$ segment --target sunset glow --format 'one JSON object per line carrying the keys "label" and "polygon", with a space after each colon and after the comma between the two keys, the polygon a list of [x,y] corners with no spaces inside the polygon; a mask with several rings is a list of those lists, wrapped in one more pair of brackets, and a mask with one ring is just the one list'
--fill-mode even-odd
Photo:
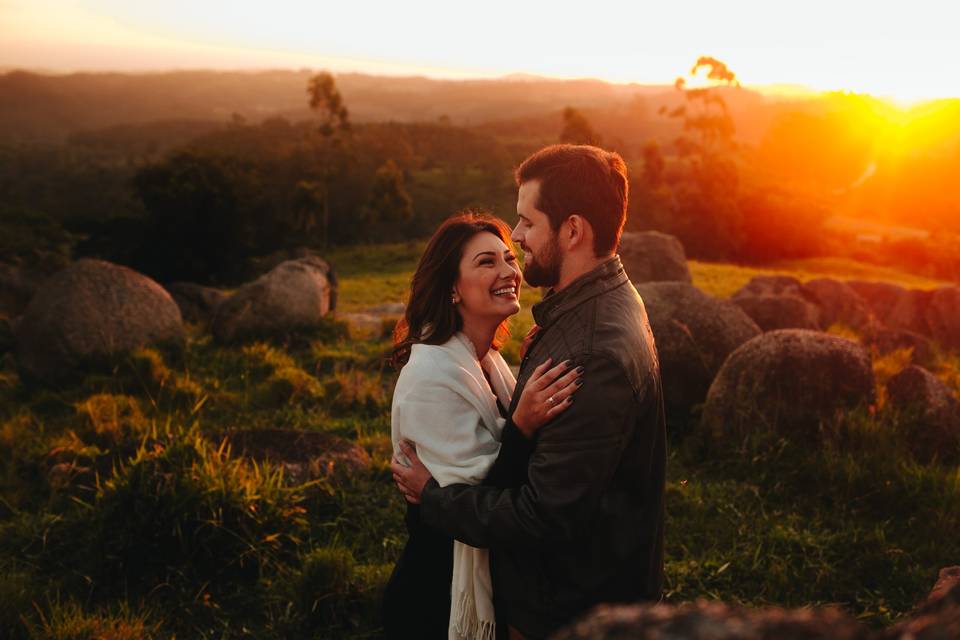
{"label": "sunset glow", "polygon": [[528,73],[551,77],[593,77],[611,81],[668,84],[700,55],[709,54],[725,60],[747,86],[784,85],[868,93],[908,105],[931,98],[960,96],[960,77],[948,70],[960,51],[960,43],[951,32],[949,3],[922,1],[905,4],[866,2],[814,2],[786,5],[759,2],[630,4],[617,2],[573,4],[494,2],[471,6],[438,2],[384,3],[231,2],[171,2],[129,3],[112,0],[7,0],[0,4],[0,66],[55,70],[157,70],[195,68],[324,68],[382,74],[466,78]]}

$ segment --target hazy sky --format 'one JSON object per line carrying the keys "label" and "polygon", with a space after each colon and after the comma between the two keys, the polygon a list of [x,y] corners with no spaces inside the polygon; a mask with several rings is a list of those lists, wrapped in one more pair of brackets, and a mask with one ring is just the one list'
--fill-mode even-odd
{"label": "hazy sky", "polygon": [[960,58],[960,40],[956,33],[960,3],[955,0],[842,0],[686,2],[678,0],[549,2],[488,0],[471,2],[411,0],[372,2],[365,0],[295,2],[291,0],[250,1],[192,0],[0,0],[0,66],[56,70],[155,70],[195,68],[329,68],[333,70],[454,77],[500,76],[517,72],[560,77],[594,77],[621,82],[668,83],[688,69],[699,55],[712,55],[726,61],[745,84],[799,84],[818,89],[863,91],[905,100],[960,95],[960,75],[954,67]]}

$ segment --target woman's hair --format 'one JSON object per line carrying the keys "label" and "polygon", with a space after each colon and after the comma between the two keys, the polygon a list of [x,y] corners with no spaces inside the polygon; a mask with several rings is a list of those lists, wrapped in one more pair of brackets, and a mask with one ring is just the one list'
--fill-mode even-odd
{"label": "woman's hair", "polygon": [[[464,212],[449,218],[443,222],[430,239],[420,259],[412,280],[410,294],[404,316],[398,323],[394,331],[394,346],[392,362],[399,369],[407,362],[413,343],[443,344],[462,328],[462,320],[452,301],[454,285],[459,277],[459,269],[465,245],[478,233],[487,232],[497,236],[512,250],[509,227],[500,219],[486,214],[471,212]],[[509,335],[506,319],[497,329],[491,348],[498,350]]]}

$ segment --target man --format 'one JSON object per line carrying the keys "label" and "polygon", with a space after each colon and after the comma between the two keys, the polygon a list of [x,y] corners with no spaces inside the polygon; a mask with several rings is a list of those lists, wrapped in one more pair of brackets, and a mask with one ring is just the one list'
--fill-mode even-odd
{"label": "man", "polygon": [[[626,216],[628,188],[625,165],[619,155],[589,146],[558,145],[545,148],[525,160],[517,170],[519,220],[511,237],[525,252],[525,278],[530,285],[551,288],[532,310],[537,327],[521,364],[517,385],[503,434],[499,456],[483,485],[437,485],[408,444],[401,445],[412,466],[392,465],[397,484],[409,502],[420,502],[423,522],[475,547],[490,548],[494,597],[499,629],[508,628],[510,637],[543,638],[598,603],[660,599],[662,589],[665,462],[665,422],[658,360],[644,306],[615,253]],[[571,406],[536,433],[524,433],[515,423],[526,423],[514,414],[521,391],[535,368],[549,357],[554,363],[569,360],[583,368],[583,384]]]}

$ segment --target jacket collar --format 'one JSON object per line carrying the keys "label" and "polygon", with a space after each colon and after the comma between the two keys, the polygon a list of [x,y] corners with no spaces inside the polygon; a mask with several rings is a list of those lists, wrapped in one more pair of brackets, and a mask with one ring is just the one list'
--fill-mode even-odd
{"label": "jacket collar", "polygon": [[577,307],[588,300],[621,285],[628,280],[618,255],[614,255],[594,269],[582,275],[572,282],[560,292],[548,291],[543,300],[533,305],[532,312],[535,321],[538,326],[545,329],[570,310]]}

